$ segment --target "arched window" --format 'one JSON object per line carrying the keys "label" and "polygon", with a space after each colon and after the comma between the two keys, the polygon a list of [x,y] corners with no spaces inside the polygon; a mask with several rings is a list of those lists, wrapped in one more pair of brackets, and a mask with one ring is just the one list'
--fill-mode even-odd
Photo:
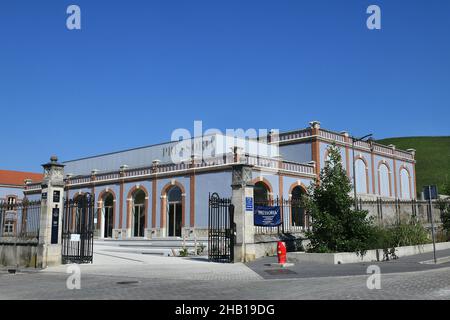
{"label": "arched window", "polygon": [[113,225],[114,211],[114,196],[110,193],[108,192],[103,198],[103,237],[107,238],[111,238],[112,236]]}
{"label": "arched window", "polygon": [[179,186],[174,185],[167,191],[168,217],[167,222],[168,220],[168,236],[182,236],[182,191]]}
{"label": "arched window", "polygon": [[86,227],[86,226],[90,227],[93,222],[91,219],[90,210],[92,203],[92,195],[89,193],[78,193],[74,198],[73,202],[73,206],[71,214],[72,215],[72,219],[69,218],[67,221],[71,221],[72,225],[71,232],[76,233],[81,233]]}
{"label": "arched window", "polygon": [[410,176],[408,171],[404,168],[403,168],[400,170],[401,198],[405,199],[409,199],[411,198],[410,181]]}
{"label": "arched window", "polygon": [[381,164],[379,167],[379,192],[381,196],[383,196],[387,197],[391,196],[390,183],[390,177],[389,170],[386,164]]}
{"label": "arched window", "polygon": [[302,205],[301,199],[304,194],[305,193],[303,188],[299,186],[297,186],[292,189],[291,198],[291,222],[292,226],[304,226],[304,215],[305,211]]}
{"label": "arched window", "polygon": [[142,190],[138,190],[133,193],[133,212],[132,219],[133,217],[132,226],[133,229],[131,234],[135,237],[144,237],[145,229],[146,204],[145,197],[145,192]]}
{"label": "arched window", "polygon": [[369,193],[368,189],[367,176],[367,167],[365,162],[361,159],[357,159],[355,162],[356,174],[356,189],[357,193],[365,193],[363,194]]}
{"label": "arched window", "polygon": [[254,201],[255,205],[267,205],[267,203],[269,199],[269,188],[264,182],[260,181],[255,183],[254,188]]}

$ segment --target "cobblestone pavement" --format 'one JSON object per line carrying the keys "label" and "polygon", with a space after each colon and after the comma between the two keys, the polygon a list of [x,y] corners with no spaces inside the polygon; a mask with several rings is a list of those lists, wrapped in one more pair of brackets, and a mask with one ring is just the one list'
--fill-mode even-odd
{"label": "cobblestone pavement", "polygon": [[0,299],[186,299],[235,299],[239,300],[246,299],[450,299],[450,267],[445,264],[438,268],[410,272],[381,274],[381,290],[368,290],[366,283],[369,275],[359,275],[341,276],[265,279],[243,264],[219,264],[207,262],[203,259],[189,259],[120,253],[114,254],[96,250],[95,264],[81,266],[81,290],[68,290],[65,283],[69,275],[66,271],[67,265],[40,271],[23,271],[13,275],[0,270]]}

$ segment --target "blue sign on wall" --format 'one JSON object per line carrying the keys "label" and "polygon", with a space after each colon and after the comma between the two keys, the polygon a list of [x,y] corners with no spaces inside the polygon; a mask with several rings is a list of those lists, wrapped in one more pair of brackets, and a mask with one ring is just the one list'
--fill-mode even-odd
{"label": "blue sign on wall", "polygon": [[436,199],[438,199],[438,193],[437,186],[435,185],[429,185],[431,186],[427,186],[423,187],[423,191],[425,200]]}
{"label": "blue sign on wall", "polygon": [[253,211],[253,198],[251,197],[246,197],[246,211]]}
{"label": "blue sign on wall", "polygon": [[260,226],[273,227],[281,225],[281,220],[280,207],[278,206],[255,206],[254,213],[254,225],[256,226]]}
{"label": "blue sign on wall", "polygon": [[51,244],[58,244],[59,226],[59,208],[53,208],[52,211],[52,216],[51,235]]}

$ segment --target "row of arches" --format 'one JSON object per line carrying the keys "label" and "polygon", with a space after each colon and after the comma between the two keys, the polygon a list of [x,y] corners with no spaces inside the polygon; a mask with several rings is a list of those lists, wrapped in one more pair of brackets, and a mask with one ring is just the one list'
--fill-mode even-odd
{"label": "row of arches", "polygon": [[[174,182],[164,188],[161,194],[161,225],[167,226],[166,236],[182,236],[182,228],[185,223],[185,194],[184,187],[177,182]],[[128,193],[127,198],[127,228],[131,230],[131,237],[145,237],[145,231],[148,225],[148,200],[149,196],[147,190],[143,187],[138,185],[133,187]],[[117,198],[115,192],[111,189],[105,189],[97,196],[97,223],[99,231],[99,236],[103,238],[111,238],[116,224],[117,210],[116,202]],[[291,226],[304,226],[305,209],[300,205],[302,196],[307,192],[303,185],[298,183],[291,186],[289,193],[292,205],[291,208]],[[267,204],[272,198],[272,188],[269,182],[265,179],[254,183],[254,200],[255,204]],[[75,201],[84,194],[78,192],[74,197]]]}
{"label": "row of arches", "polygon": [[[383,160],[378,163],[377,172],[378,190],[374,190],[374,192],[383,197],[393,197],[392,178],[392,172],[387,162]],[[369,177],[369,165],[367,160],[361,155],[355,157],[354,162],[355,160],[356,189],[357,193],[366,194],[370,194]],[[400,198],[405,199],[411,199],[413,194],[410,170],[405,165],[401,165],[398,172],[400,192]],[[328,149],[325,153],[325,161],[329,161]]]}
{"label": "row of arches", "polygon": [[[377,171],[378,189],[377,191],[380,196],[387,197],[393,197],[392,178],[392,172],[389,166],[386,162],[382,161],[378,165]],[[359,158],[355,160],[356,189],[357,193],[370,194],[369,179],[369,167],[367,161],[363,158]],[[412,199],[412,190],[411,175],[409,169],[403,165],[399,169],[398,174],[400,191],[399,196],[403,199]]]}
{"label": "row of arches", "polygon": [[[164,187],[161,196],[161,220],[163,225],[166,225],[168,236],[181,236],[182,230],[184,223],[184,197],[185,195],[184,188],[179,182],[173,182]],[[144,237],[148,224],[148,214],[149,206],[148,202],[149,196],[148,192],[144,187],[137,185],[132,188],[128,193],[127,198],[127,209],[126,224],[127,228],[131,230],[131,237]],[[97,200],[97,223],[99,227],[100,237],[105,238],[111,238],[116,224],[116,196],[114,191],[110,189],[106,189],[99,193]],[[78,197],[82,197],[83,193],[79,193],[74,196],[74,200],[77,201]]]}
{"label": "row of arches", "polygon": [[[290,207],[290,212],[289,221],[291,226],[298,226],[305,227],[305,208],[303,207],[301,199],[306,193],[306,189],[304,185],[297,183],[292,185],[289,191]],[[254,201],[255,205],[262,205],[271,204],[273,194],[271,184],[266,180],[265,179],[254,182]]]}

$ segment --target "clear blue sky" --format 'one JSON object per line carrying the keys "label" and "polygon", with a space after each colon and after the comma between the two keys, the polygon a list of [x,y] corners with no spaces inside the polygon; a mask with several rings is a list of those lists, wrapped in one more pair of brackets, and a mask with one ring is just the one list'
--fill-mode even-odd
{"label": "clear blue sky", "polygon": [[[53,153],[66,160],[170,140],[171,131],[176,128],[192,129],[194,120],[203,120],[205,128],[275,128],[286,130],[305,127],[310,120],[320,120],[323,127],[335,130],[347,130],[356,135],[374,132],[376,138],[419,135],[450,135],[450,0],[317,0],[313,1],[291,0],[118,0],[114,1],[62,0],[1,0],[0,5],[0,77],[1,145],[0,168],[41,171],[40,164],[46,162]],[[366,7],[375,3],[382,8],[382,31],[369,31],[366,26]],[[82,13],[82,31],[69,31],[66,27],[66,7],[71,4],[80,5]]]}

